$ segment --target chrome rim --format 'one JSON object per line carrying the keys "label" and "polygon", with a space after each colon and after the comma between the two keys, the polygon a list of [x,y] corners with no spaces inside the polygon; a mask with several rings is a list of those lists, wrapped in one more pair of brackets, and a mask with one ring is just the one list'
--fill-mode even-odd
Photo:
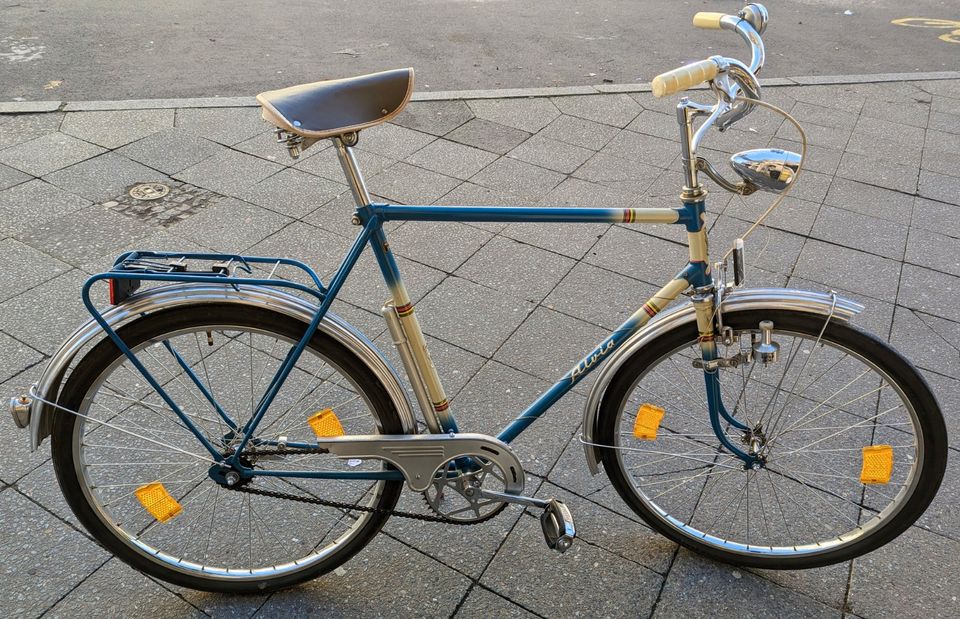
{"label": "chrome rim", "polygon": [[[78,417],[73,433],[74,466],[86,499],[98,518],[131,549],[166,568],[201,578],[237,581],[270,578],[308,569],[339,551],[364,529],[373,514],[240,493],[222,487],[209,478],[209,454],[132,366],[124,355],[103,371],[86,394],[78,412],[153,440],[142,440],[113,428]],[[238,425],[243,425],[293,341],[266,330],[234,325],[205,325],[168,332],[133,348],[139,358],[211,441],[228,447],[230,427],[203,398],[161,342],[170,341]],[[283,434],[289,441],[314,442],[316,438],[305,419],[316,410],[332,408],[347,434],[375,434],[383,428],[361,387],[328,358],[308,346],[259,427],[256,435],[274,440]],[[322,480],[257,477],[248,483],[255,488],[374,506],[379,500],[386,482],[363,480]],[[345,461],[324,454],[267,456],[252,461],[253,467],[277,470],[382,470],[380,461]],[[158,480],[180,504],[183,512],[162,524],[137,501],[134,489]]]}
{"label": "chrome rim", "polygon": [[[775,329],[774,334],[781,346],[779,362],[765,367],[760,363],[720,369],[723,400],[736,419],[753,428],[766,429],[765,465],[759,470],[744,470],[743,462],[724,449],[710,426],[704,397],[703,372],[691,363],[701,354],[695,339],[657,358],[633,384],[622,401],[615,427],[616,454],[633,492],[657,519],[686,537],[731,553],[752,556],[794,556],[820,554],[851,545],[867,536],[898,513],[916,489],[923,460],[923,437],[916,410],[890,376],[873,362],[835,342],[805,334]],[[892,475],[886,484],[864,484],[860,477],[863,470],[863,447],[888,445],[893,456]],[[655,440],[639,440],[632,431],[642,403],[663,407],[665,412]],[[718,353],[726,358],[750,347],[750,331],[740,331],[744,336],[729,348],[718,342]],[[727,437],[748,449],[750,436],[725,423]]]}

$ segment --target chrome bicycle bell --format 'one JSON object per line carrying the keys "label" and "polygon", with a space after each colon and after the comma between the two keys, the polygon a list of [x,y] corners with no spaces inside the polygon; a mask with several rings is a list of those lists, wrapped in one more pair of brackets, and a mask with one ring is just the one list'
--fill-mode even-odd
{"label": "chrome bicycle bell", "polygon": [[732,167],[747,183],[767,192],[778,193],[782,191],[793,182],[799,168],[801,158],[799,154],[789,151],[778,149],[753,149],[734,154],[730,161]]}

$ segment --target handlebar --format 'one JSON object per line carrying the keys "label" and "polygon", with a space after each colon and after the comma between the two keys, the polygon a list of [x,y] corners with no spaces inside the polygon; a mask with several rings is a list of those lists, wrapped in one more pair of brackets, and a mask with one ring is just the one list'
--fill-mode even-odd
{"label": "handlebar", "polygon": [[701,83],[714,79],[719,74],[719,66],[713,58],[691,63],[659,75],[652,81],[652,92],[657,99],[664,96],[687,90]]}
{"label": "handlebar", "polygon": [[693,25],[698,28],[705,29],[721,29],[721,19],[726,16],[724,13],[708,12],[699,12],[694,15],[693,21]]}
{"label": "handlebar", "polygon": [[[767,10],[760,4],[749,4],[737,15],[708,12],[698,12],[693,19],[693,26],[703,29],[722,29],[734,31],[751,47],[751,57],[749,72],[755,77],[763,67],[765,56],[765,50],[760,34],[765,28],[768,18]],[[695,62],[657,76],[652,83],[654,96],[658,98],[686,90],[706,81],[714,79],[718,73],[724,71],[727,64],[736,64],[743,68],[743,64],[731,59],[716,57],[707,60]],[[711,73],[705,63],[710,63],[717,67],[718,71]]]}

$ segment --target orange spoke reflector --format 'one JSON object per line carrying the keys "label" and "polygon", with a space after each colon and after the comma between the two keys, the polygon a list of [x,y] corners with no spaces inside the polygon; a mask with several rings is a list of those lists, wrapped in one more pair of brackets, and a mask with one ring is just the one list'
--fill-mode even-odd
{"label": "orange spoke reflector", "polygon": [[339,420],[334,412],[328,408],[317,412],[307,419],[308,423],[318,438],[326,438],[343,436],[345,432]]}
{"label": "orange spoke reflector", "polygon": [[182,506],[171,496],[161,482],[154,482],[140,487],[135,490],[135,495],[144,508],[159,522],[164,523],[182,512]]}
{"label": "orange spoke reflector", "polygon": [[893,460],[893,448],[889,445],[876,445],[862,448],[863,455],[862,468],[860,477],[860,481],[864,484],[888,484],[892,476]]}
{"label": "orange spoke reflector", "polygon": [[664,409],[655,405],[648,403],[643,403],[638,410],[637,416],[633,430],[633,434],[637,439],[644,440],[655,440],[657,436],[657,432],[664,415]]}

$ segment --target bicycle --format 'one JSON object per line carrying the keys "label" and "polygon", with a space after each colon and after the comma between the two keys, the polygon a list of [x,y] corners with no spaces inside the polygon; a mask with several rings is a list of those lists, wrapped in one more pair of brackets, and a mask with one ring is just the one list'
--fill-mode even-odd
{"label": "bicycle", "polygon": [[[277,126],[278,139],[295,157],[319,139],[331,139],[357,205],[353,220],[360,233],[326,285],[308,265],[292,258],[144,251],[128,252],[83,285],[82,298],[93,318],[62,345],[30,392],[10,403],[17,424],[30,429],[33,449],[49,435],[60,488],[78,519],[105,548],[146,574],[183,586],[222,592],[269,591],[299,583],[337,568],[372,540],[391,514],[450,524],[471,524],[491,519],[512,503],[539,510],[546,544],[563,553],[576,538],[572,515],[563,502],[524,495],[524,468],[509,444],[584,377],[603,367],[588,397],[580,440],[593,475],[603,469],[623,501],[650,526],[675,542],[723,562],[768,569],[810,568],[853,558],[887,543],[908,528],[933,500],[945,470],[946,430],[936,399],[916,369],[887,343],[849,323],[864,307],[837,295],[796,290],[743,288],[743,242],[713,265],[709,258],[701,171],[735,194],[764,190],[785,196],[802,171],[803,155],[770,149],[744,151],[731,159],[741,181],[731,183],[696,153],[710,127],[727,128],[764,103],[756,76],[764,64],[763,32],[769,19],[763,5],[749,4],[739,14],[697,13],[695,26],[734,31],[751,47],[750,63],[717,56],[665,73],[652,82],[655,96],[672,95],[706,82],[717,101],[709,106],[683,97],[677,107],[684,177],[680,206],[670,208],[440,207],[372,203],[352,151],[360,131],[393,118],[411,98],[414,72],[406,69],[261,93],[264,118]],[[382,225],[397,221],[670,223],[686,228],[690,258],[677,275],[496,436],[462,432],[452,413]],[[423,434],[395,370],[360,332],[327,310],[368,244],[392,296],[382,310],[428,430]],[[432,515],[399,511],[395,508],[404,484],[424,497]],[[91,302],[91,287],[105,281],[112,306],[102,312]],[[667,305],[685,293],[691,300],[667,311]]]}

